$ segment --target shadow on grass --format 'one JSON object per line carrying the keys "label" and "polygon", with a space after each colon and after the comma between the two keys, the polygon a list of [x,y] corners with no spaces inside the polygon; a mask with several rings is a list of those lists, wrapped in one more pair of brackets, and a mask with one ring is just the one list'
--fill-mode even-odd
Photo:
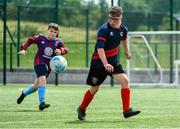
{"label": "shadow on grass", "polygon": [[39,110],[27,109],[28,110],[23,109],[21,110],[17,110],[13,112],[41,112]]}
{"label": "shadow on grass", "polygon": [[[102,123],[106,124],[107,123],[127,123],[131,121],[119,120],[99,120],[93,119],[95,120],[86,120],[82,121],[78,120],[68,121],[64,123],[69,124],[80,124],[93,123]],[[133,122],[133,121],[132,120],[132,122]]]}
{"label": "shadow on grass", "polygon": [[40,112],[37,110],[26,110],[22,109],[24,110],[0,110],[0,112]]}

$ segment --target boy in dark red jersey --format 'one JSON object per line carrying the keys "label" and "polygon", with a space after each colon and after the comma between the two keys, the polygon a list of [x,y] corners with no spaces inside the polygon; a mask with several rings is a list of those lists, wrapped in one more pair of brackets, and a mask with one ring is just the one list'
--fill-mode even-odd
{"label": "boy in dark red jersey", "polygon": [[36,44],[38,48],[34,61],[34,67],[37,77],[35,80],[33,85],[26,89],[22,91],[21,95],[20,96],[17,100],[17,103],[20,104],[26,96],[31,94],[38,90],[39,100],[40,101],[39,110],[44,110],[44,109],[49,107],[51,105],[46,103],[45,102],[45,95],[47,79],[51,71],[49,64],[52,57],[56,55],[63,55],[67,53],[67,49],[64,46],[64,45],[63,41],[59,38],[57,36],[58,30],[59,32],[59,27],[58,25],[54,23],[50,23],[48,27],[48,33],[47,37],[41,34],[40,34],[28,39],[28,40],[21,45],[21,49],[19,53],[20,54],[25,55],[27,52],[27,48],[32,44]]}
{"label": "boy in dark red jersey", "polygon": [[121,7],[117,6],[114,6],[110,9],[109,14],[109,18],[108,22],[107,22],[100,27],[97,33],[97,40],[94,52],[91,60],[91,64],[89,73],[87,79],[87,84],[91,86],[86,92],[82,101],[80,105],[77,109],[78,117],[79,120],[85,120],[86,113],[86,109],[99,89],[100,84],[101,85],[108,75],[112,76],[117,82],[121,84],[121,92],[123,111],[124,118],[127,118],[140,113],[140,111],[135,110],[131,108],[130,107],[130,89],[128,80],[127,76],[124,71],[121,64],[119,63],[118,56],[118,52],[120,44],[120,41],[125,41],[123,42],[125,53],[126,59],[130,59],[131,57],[131,53],[129,52],[127,42],[128,44],[127,33],[127,27],[122,24],[121,23],[122,15],[123,11]]}

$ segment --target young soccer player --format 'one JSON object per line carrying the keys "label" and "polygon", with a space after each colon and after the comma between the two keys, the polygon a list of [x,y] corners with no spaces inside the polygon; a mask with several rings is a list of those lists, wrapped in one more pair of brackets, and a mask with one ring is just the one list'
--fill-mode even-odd
{"label": "young soccer player", "polygon": [[121,7],[117,6],[114,6],[110,9],[109,14],[109,20],[104,24],[100,27],[97,33],[97,41],[96,43],[94,52],[92,56],[90,70],[87,79],[87,84],[91,86],[86,92],[82,101],[80,105],[77,109],[78,117],[79,120],[85,120],[86,113],[86,109],[93,99],[95,95],[98,91],[100,86],[109,74],[111,76],[121,84],[121,94],[124,118],[127,118],[140,113],[140,111],[130,108],[130,89],[128,79],[121,65],[118,60],[118,52],[120,44],[120,41],[124,41],[123,44],[126,58],[129,59],[131,58],[131,53],[129,52],[127,42],[128,44],[127,34],[127,30],[126,26],[123,25],[121,21],[122,19],[122,15],[123,11]]}
{"label": "young soccer player", "polygon": [[34,84],[28,88],[22,91],[21,95],[20,96],[17,100],[17,104],[20,104],[26,96],[27,96],[33,93],[38,90],[39,100],[40,104],[39,106],[39,110],[44,110],[44,109],[49,107],[51,105],[46,103],[45,104],[45,100],[46,86],[47,80],[46,80],[49,75],[51,71],[49,64],[52,57],[56,55],[63,55],[67,53],[67,48],[64,47],[64,45],[63,41],[59,38],[57,36],[58,30],[59,32],[59,27],[58,25],[54,23],[50,23],[48,27],[48,32],[47,36],[40,34],[28,39],[28,40],[21,45],[21,49],[19,53],[20,54],[25,55],[27,52],[27,48],[32,44],[36,44],[38,48],[34,61],[34,67],[37,77],[34,81]]}

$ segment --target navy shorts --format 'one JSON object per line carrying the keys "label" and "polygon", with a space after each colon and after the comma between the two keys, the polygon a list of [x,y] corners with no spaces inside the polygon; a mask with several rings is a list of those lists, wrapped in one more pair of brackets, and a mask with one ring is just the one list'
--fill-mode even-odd
{"label": "navy shorts", "polygon": [[40,64],[35,66],[34,67],[35,71],[38,78],[41,76],[46,76],[46,79],[48,77],[51,71],[49,69],[48,71],[48,66],[45,64]]}
{"label": "navy shorts", "polygon": [[91,65],[89,72],[86,83],[88,84],[86,85],[94,86],[99,85],[103,83],[107,76],[108,75],[112,77],[112,74],[116,74],[125,73],[125,72],[122,67],[122,65],[118,63],[119,64],[113,65],[114,69],[115,70],[111,73],[107,72],[103,66],[103,68],[99,68],[93,67]]}

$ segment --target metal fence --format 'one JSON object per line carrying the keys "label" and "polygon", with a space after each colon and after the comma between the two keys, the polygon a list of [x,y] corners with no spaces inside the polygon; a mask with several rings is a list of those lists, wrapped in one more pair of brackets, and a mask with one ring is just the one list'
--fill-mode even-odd
{"label": "metal fence", "polygon": [[[61,0],[56,0],[48,1],[44,0],[39,0],[36,5],[29,1],[23,1],[15,0],[13,5],[11,1],[7,1],[7,60],[7,64],[12,67],[32,67],[32,62],[28,60],[33,60],[33,56],[36,52],[35,48],[29,50],[30,54],[25,57],[20,57],[16,54],[19,49],[19,45],[28,38],[39,33],[46,34],[48,22],[57,22],[60,26],[60,31],[59,36],[64,41],[65,45],[69,47],[69,53],[67,57],[70,63],[69,62],[70,67],[86,67],[88,66],[92,51],[95,43],[96,31],[97,28],[106,21],[107,17],[107,10],[102,14],[102,10],[93,11],[93,7],[87,3],[82,7],[77,7],[80,5],[68,5],[64,3],[61,3]],[[169,24],[169,20],[166,22],[162,21],[169,18],[169,14],[162,12],[149,12],[147,13],[139,11],[127,11],[124,9],[123,23],[128,26],[129,31],[164,30],[168,30]],[[1,18],[0,22],[1,28],[0,32],[2,37],[3,29],[3,7],[1,2],[0,10],[1,8]],[[74,55],[76,55],[77,62],[73,63]],[[0,43],[0,47],[3,48],[1,39]],[[175,29],[179,29],[178,27],[178,22]],[[2,67],[2,61],[0,66]],[[47,3],[44,4],[43,1]],[[40,3],[43,3],[41,6]],[[1,56],[3,55],[1,52]],[[3,37],[0,38],[3,39]]]}
{"label": "metal fence", "polygon": [[[100,5],[94,5],[89,1],[83,3],[74,2],[73,0],[69,0],[70,2],[63,0],[21,0],[6,0],[7,5],[6,8],[6,18],[7,22],[6,31],[6,64],[8,69],[12,70],[19,67],[24,68],[29,68],[33,67],[33,62],[34,56],[36,52],[36,46],[32,46],[30,47],[26,56],[21,56],[17,55],[19,48],[20,44],[24,42],[27,38],[40,33],[46,34],[47,29],[47,25],[51,22],[55,22],[59,24],[60,28],[59,37],[64,41],[65,45],[69,48],[69,52],[66,57],[67,58],[69,67],[88,67],[89,65],[95,42],[96,36],[96,31],[99,26],[105,22],[107,18],[107,14],[108,10]],[[170,19],[169,8],[167,8],[165,12],[142,12],[141,9],[134,9],[130,10],[124,7],[123,23],[128,27],[129,31],[145,31],[170,30]],[[3,0],[1,0],[0,5],[0,45],[0,57],[1,61],[0,64],[0,68],[4,67],[3,66],[3,20],[5,20],[3,7]],[[174,17],[173,21],[175,24],[173,30],[179,30],[179,23],[176,17]],[[126,6],[122,2],[119,1],[117,2],[123,6]],[[157,55],[162,55],[161,51],[157,51]],[[180,3],[176,1],[175,5],[177,6]],[[126,61],[122,61],[124,66],[125,62]],[[166,0],[167,3],[170,0]],[[169,65],[166,67],[170,67]]]}

